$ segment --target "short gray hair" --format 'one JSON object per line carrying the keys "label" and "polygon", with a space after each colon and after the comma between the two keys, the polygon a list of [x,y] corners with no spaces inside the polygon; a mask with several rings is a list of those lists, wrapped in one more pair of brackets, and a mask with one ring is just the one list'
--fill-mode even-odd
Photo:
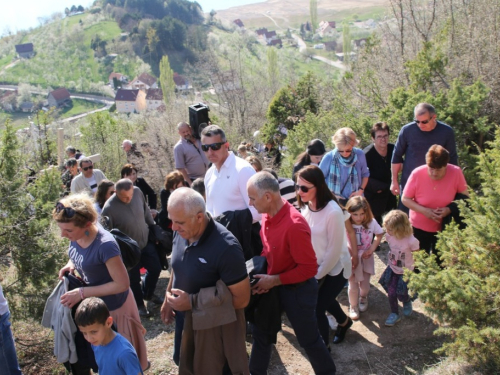
{"label": "short gray hair", "polygon": [[190,125],[188,123],[184,122],[179,122],[177,125],[177,130],[179,130],[183,127],[185,126],[190,127]]}
{"label": "short gray hair", "polygon": [[420,103],[416,105],[414,109],[414,115],[417,116],[425,115],[427,112],[431,116],[435,114],[436,114],[435,107],[428,103]]}
{"label": "short gray hair", "polygon": [[132,147],[133,146],[133,142],[130,140],[126,139],[122,142],[122,146],[123,144],[127,144]]}
{"label": "short gray hair", "polygon": [[93,165],[93,161],[90,158],[86,157],[84,158],[80,158],[78,161],[80,169],[81,168],[82,168],[83,163],[89,163]]}
{"label": "short gray hair", "polygon": [[226,137],[225,133],[219,126],[215,125],[210,125],[206,127],[205,127],[201,133],[201,136],[210,137],[219,135],[221,139],[221,142],[226,142]]}
{"label": "short gray hair", "polygon": [[167,210],[169,210],[172,208],[181,206],[188,215],[193,216],[200,212],[205,213],[206,211],[206,207],[204,198],[196,191],[192,189],[186,187],[182,187],[173,191],[169,198]]}
{"label": "short gray hair", "polygon": [[127,178],[122,178],[124,179],[120,179],[115,185],[115,189],[117,193],[123,191],[129,191],[131,187],[132,188],[133,188],[133,184],[131,180]]}
{"label": "short gray hair", "polygon": [[252,176],[248,181],[247,186],[254,186],[257,190],[259,197],[263,195],[266,192],[270,192],[274,194],[279,194],[279,184],[277,179],[269,172],[261,171]]}
{"label": "short gray hair", "polygon": [[65,151],[70,153],[72,154],[76,153],[76,149],[72,146],[67,146],[65,150]]}

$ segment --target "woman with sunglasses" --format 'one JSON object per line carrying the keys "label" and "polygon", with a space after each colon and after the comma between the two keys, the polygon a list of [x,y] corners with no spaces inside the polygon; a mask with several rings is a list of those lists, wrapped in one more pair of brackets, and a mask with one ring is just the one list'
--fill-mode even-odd
{"label": "woman with sunglasses", "polygon": [[353,196],[362,196],[365,188],[368,182],[369,172],[365,156],[362,150],[356,147],[359,143],[353,130],[349,128],[341,128],[336,132],[332,138],[332,142],[335,146],[335,149],[325,154],[319,166],[324,174],[326,183],[343,207],[347,202],[347,200]]}
{"label": "woman with sunglasses", "polygon": [[318,263],[318,270],[316,275],[319,285],[318,297],[316,311],[319,331],[326,345],[329,346],[329,327],[328,320],[325,314],[327,310],[336,320],[338,324],[333,343],[338,344],[342,342],[348,329],[352,326],[353,322],[344,312],[336,299],[351,275],[352,269],[351,255],[348,248],[345,226],[346,215],[338,203],[335,197],[326,185],[322,171],[318,167],[310,165],[303,168],[297,172],[297,181],[296,188],[298,201],[303,214],[311,229],[311,239]]}
{"label": "woman with sunglasses", "polygon": [[63,278],[66,271],[74,274],[76,270],[88,286],[72,290],[65,293],[61,298],[61,305],[71,308],[86,298],[93,296],[102,298],[108,307],[119,332],[131,342],[135,349],[139,358],[143,369],[148,367],[146,347],[144,338],[145,330],[141,323],[138,310],[131,290],[127,271],[122,261],[120,249],[113,236],[97,223],[97,213],[89,196],[85,194],[76,194],[67,197],[58,202],[53,212],[53,217],[61,231],[61,236],[70,240],[68,253],[70,260],[59,272],[59,279]]}

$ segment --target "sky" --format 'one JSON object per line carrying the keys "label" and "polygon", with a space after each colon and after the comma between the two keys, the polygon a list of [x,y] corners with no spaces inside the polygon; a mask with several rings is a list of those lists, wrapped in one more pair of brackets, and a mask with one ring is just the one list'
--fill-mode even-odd
{"label": "sky", "polygon": [[[49,16],[56,12],[63,12],[66,7],[70,8],[73,5],[81,5],[85,7],[89,6],[93,2],[86,0],[10,0],[7,6],[3,6],[0,12],[0,35],[5,35],[8,29],[13,33],[20,30],[28,29],[39,25],[38,18]],[[198,2],[206,13],[213,9],[218,10],[226,9],[231,7],[266,1],[264,0],[198,0]]]}

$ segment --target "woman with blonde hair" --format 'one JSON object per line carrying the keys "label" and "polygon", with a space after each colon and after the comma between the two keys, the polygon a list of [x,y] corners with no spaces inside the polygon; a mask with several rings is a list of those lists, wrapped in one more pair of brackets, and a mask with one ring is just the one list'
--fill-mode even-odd
{"label": "woman with blonde hair", "polygon": [[320,164],[320,168],[323,172],[327,184],[329,188],[337,198],[342,206],[346,204],[348,199],[354,196],[362,196],[365,188],[368,182],[369,174],[365,156],[362,150],[356,147],[359,143],[353,130],[349,128],[339,128],[332,138],[335,149],[325,154]]}
{"label": "woman with blonde hair", "polygon": [[55,206],[52,215],[61,231],[61,236],[70,239],[68,254],[70,259],[66,265],[60,269],[58,276],[61,280],[67,271],[72,274],[77,272],[88,286],[66,292],[61,298],[61,305],[71,308],[87,297],[99,297],[105,302],[116,325],[118,333],[125,337],[134,347],[144,370],[148,367],[146,347],[144,336],[146,331],[142,325],[136,303],[130,288],[129,278],[121,257],[120,248],[112,235],[96,222],[98,215],[90,197],[85,194],[75,194],[62,199]]}
{"label": "woman with blonde hair", "polygon": [[250,163],[250,165],[254,168],[256,172],[259,172],[263,170],[263,167],[261,161],[255,156],[248,156],[245,160]]}

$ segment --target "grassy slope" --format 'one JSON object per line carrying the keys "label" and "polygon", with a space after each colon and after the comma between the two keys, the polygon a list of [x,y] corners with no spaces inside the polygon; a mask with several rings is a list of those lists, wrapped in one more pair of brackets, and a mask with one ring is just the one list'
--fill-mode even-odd
{"label": "grassy slope", "polygon": [[[330,10],[321,10],[318,14],[320,20],[336,21],[339,24],[344,18],[352,18],[353,16],[362,21],[370,19],[378,20],[381,19],[386,12],[386,8],[382,7],[365,7],[361,8],[355,8],[347,10],[338,11]],[[311,19],[308,14],[295,15],[284,18],[271,14],[269,15],[277,22],[280,27],[284,28],[299,29],[301,24]],[[246,28],[253,28],[266,27],[272,30],[276,30],[276,25],[267,17],[263,16],[259,18],[245,19],[243,18]]]}
{"label": "grassy slope", "polygon": [[[32,41],[35,46],[36,56],[29,60],[24,60],[12,68],[7,70],[1,78],[4,81],[15,83],[22,82],[28,82],[45,86],[67,86],[70,81],[75,82],[77,89],[80,77],[84,76],[88,81],[93,82],[105,81],[107,77],[99,76],[98,62],[93,58],[93,52],[90,48],[91,39],[98,35],[103,40],[109,41],[119,36],[121,31],[115,21],[107,20],[97,20],[95,15],[86,14],[67,18],[37,29],[23,37],[22,42]],[[7,57],[0,59],[0,67],[11,61]]]}

